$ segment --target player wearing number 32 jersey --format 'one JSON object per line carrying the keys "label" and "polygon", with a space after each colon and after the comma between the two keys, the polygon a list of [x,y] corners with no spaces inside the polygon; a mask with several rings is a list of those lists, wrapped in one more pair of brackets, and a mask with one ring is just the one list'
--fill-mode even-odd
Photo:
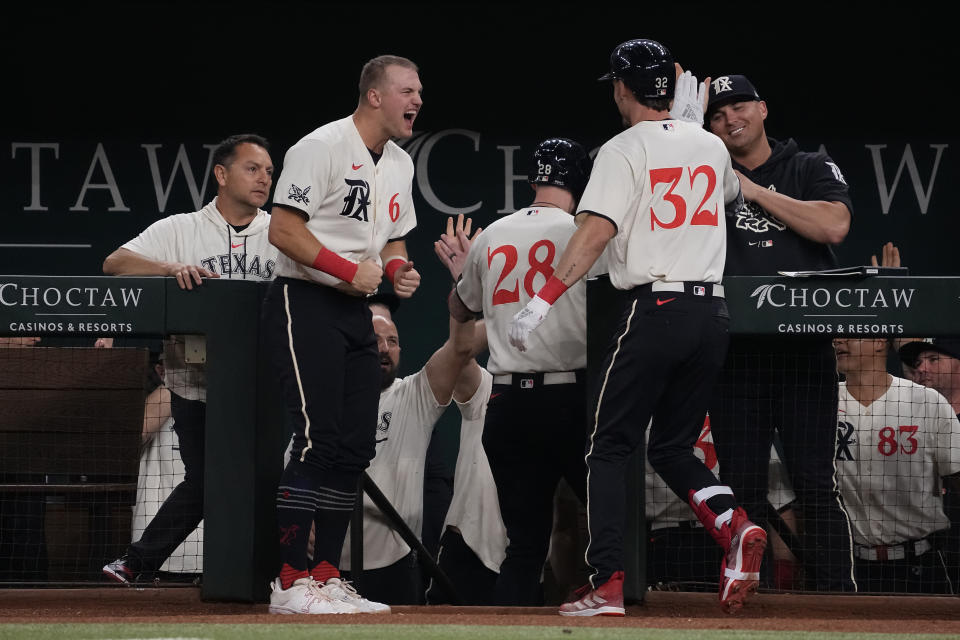
{"label": "player wearing number 32 jersey", "polygon": [[664,46],[652,40],[632,40],[619,45],[611,56],[611,71],[600,80],[612,80],[614,100],[627,128],[601,147],[577,213],[578,228],[558,262],[555,274],[510,324],[510,342],[523,352],[531,335],[565,291],[580,280],[606,248],[611,284],[624,292],[625,304],[601,367],[595,410],[588,423],[587,480],[589,543],[586,556],[593,573],[579,600],[561,606],[562,616],[624,615],[622,556],[626,465],[637,447],[642,445],[646,426],[652,417],[648,448],[648,462],[680,498],[688,502],[704,526],[724,550],[719,602],[726,611],[735,611],[756,588],[767,534],[748,520],[729,487],[723,486],[693,453],[715,380],[726,355],[729,321],[721,282],[726,252],[725,205],[739,199],[739,184],[724,145],[696,124],[675,119],[669,111],[678,80],[672,56]]}

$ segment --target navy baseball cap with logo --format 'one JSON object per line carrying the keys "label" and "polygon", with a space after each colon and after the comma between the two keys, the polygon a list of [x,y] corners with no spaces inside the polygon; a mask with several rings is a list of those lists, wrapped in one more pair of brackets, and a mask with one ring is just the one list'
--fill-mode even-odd
{"label": "navy baseball cap with logo", "polygon": [[899,355],[902,362],[908,366],[915,366],[918,358],[921,353],[925,351],[934,351],[956,359],[960,360],[960,338],[939,338],[934,338],[930,341],[915,341],[904,344],[899,350]]}
{"label": "navy baseball cap with logo", "polygon": [[748,78],[743,75],[724,75],[713,79],[710,83],[708,93],[708,102],[706,114],[707,119],[715,109],[728,103],[752,100],[761,100],[757,91]]}

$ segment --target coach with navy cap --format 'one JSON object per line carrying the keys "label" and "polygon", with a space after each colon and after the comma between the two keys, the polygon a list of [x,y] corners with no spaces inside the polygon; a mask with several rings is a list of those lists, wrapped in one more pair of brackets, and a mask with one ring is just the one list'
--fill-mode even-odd
{"label": "coach with navy cap", "polygon": [[[759,523],[777,518],[767,501],[767,469],[774,428],[780,432],[785,464],[796,492],[804,526],[801,549],[793,549],[803,559],[810,588],[834,591],[855,591],[848,520],[834,482],[834,466],[838,397],[836,357],[829,337],[815,336],[792,338],[761,336],[733,336],[709,413],[723,480],[733,488],[752,521]],[[831,246],[844,240],[850,226],[852,206],[846,183],[837,165],[824,152],[802,153],[793,139],[779,140],[767,136],[765,125],[769,111],[753,83],[743,75],[715,75],[708,87],[706,126],[725,143],[741,185],[744,204],[727,222],[727,251],[724,275],[775,276],[780,270],[822,270],[838,266]]]}
{"label": "coach with navy cap", "polygon": [[720,77],[710,83],[706,117],[708,124],[711,117],[721,106],[735,102],[756,101],[761,101],[758,92],[746,76],[740,75],[729,75]]}
{"label": "coach with navy cap", "polygon": [[960,416],[960,338],[944,338],[938,337],[928,341],[916,340],[902,345],[899,349],[899,356],[904,365],[913,369],[912,380],[925,386],[933,388],[942,394],[952,405],[956,413]]}

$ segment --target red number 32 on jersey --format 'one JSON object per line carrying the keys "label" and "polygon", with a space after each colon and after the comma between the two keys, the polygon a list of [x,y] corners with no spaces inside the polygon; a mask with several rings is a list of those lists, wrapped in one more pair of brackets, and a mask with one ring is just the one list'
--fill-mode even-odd
{"label": "red number 32 on jersey", "polygon": [[[687,203],[684,197],[676,193],[675,190],[684,176],[684,167],[670,167],[650,170],[650,187],[652,192],[656,185],[662,183],[670,184],[662,199],[671,205],[675,212],[672,220],[666,222],[658,218],[652,206],[650,210],[651,216],[651,231],[655,230],[658,226],[664,229],[673,229],[683,225],[687,218]],[[706,188],[702,199],[696,207],[690,221],[690,226],[718,226],[718,212],[719,206],[715,204],[713,212],[703,206],[714,196],[718,176],[710,165],[702,165],[695,168],[686,167],[686,173],[691,191],[695,188],[698,177],[702,176],[706,181]]]}

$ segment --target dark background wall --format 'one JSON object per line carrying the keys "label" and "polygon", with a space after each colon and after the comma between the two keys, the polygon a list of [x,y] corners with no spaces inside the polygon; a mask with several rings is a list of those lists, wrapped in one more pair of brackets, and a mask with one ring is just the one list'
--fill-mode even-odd
{"label": "dark background wall", "polygon": [[449,212],[469,209],[481,225],[530,201],[525,181],[506,178],[526,173],[526,159],[540,138],[562,134],[595,148],[621,129],[608,86],[594,80],[607,69],[610,49],[630,37],[652,37],[668,45],[679,61],[701,76],[742,72],[750,76],[769,105],[768,133],[776,137],[795,137],[805,150],[824,146],[848,177],[855,205],[853,231],[838,251],[843,265],[864,263],[887,239],[897,242],[913,275],[956,274],[953,245],[957,232],[957,121],[954,103],[955,37],[937,5],[886,3],[680,3],[480,5],[261,3],[52,5],[34,1],[10,12],[0,25],[0,53],[4,61],[4,113],[0,129],[0,273],[97,274],[104,256],[159,217],[200,208],[215,192],[207,167],[210,146],[229,134],[252,130],[270,138],[278,170],[287,147],[313,128],[351,112],[356,103],[356,80],[363,62],[381,52],[409,56],[421,66],[425,105],[416,124],[417,136],[406,145],[417,164],[418,229],[410,240],[410,251],[425,278],[422,290],[399,314],[406,370],[420,366],[445,329],[443,297],[449,285],[432,254],[432,243]]}

